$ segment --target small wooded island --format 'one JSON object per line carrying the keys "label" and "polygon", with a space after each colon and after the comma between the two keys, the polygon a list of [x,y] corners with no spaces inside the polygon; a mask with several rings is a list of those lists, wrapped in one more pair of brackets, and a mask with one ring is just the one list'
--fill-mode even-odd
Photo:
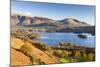
{"label": "small wooded island", "polygon": [[86,39],[87,37],[87,36],[83,34],[80,34],[77,36],[83,39]]}

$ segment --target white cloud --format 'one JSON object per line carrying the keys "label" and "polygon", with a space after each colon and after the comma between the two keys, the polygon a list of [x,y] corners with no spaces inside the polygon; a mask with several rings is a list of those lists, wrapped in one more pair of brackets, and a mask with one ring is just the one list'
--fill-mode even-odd
{"label": "white cloud", "polygon": [[28,16],[33,16],[32,13],[28,12],[16,11],[11,11],[11,14],[18,14]]}

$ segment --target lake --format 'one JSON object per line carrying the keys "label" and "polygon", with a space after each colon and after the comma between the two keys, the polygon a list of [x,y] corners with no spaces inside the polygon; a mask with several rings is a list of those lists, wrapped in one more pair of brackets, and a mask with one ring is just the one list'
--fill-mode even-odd
{"label": "lake", "polygon": [[79,34],[71,33],[42,33],[40,34],[41,38],[40,40],[39,38],[39,42],[41,42],[51,45],[58,45],[60,41],[66,42],[70,42],[77,45],[83,46],[94,47],[95,45],[95,36],[93,36],[90,34],[84,34],[88,36],[87,37],[86,39],[83,39],[77,36]]}

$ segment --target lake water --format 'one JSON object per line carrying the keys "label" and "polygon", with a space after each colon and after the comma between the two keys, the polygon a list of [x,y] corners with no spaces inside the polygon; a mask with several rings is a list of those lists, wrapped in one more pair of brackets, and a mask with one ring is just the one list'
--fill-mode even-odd
{"label": "lake water", "polygon": [[95,45],[95,36],[93,36],[90,34],[84,34],[88,36],[87,37],[86,39],[83,39],[77,36],[79,34],[69,33],[42,33],[40,34],[41,38],[39,41],[40,42],[41,42],[51,45],[58,45],[60,41],[66,42],[70,42],[75,44],[78,45],[83,46],[94,47]]}

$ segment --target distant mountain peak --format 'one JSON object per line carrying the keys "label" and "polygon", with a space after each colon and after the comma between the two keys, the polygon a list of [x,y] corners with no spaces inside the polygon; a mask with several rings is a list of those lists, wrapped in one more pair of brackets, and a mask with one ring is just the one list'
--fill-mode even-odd
{"label": "distant mountain peak", "polygon": [[74,18],[70,17],[71,18],[67,18],[60,21],[63,22],[72,22],[70,21],[80,22],[80,21]]}
{"label": "distant mountain peak", "polygon": [[72,18],[67,18],[59,21],[61,22],[65,24],[66,24],[71,27],[82,26],[88,26],[90,25],[85,22],[83,22],[74,18],[70,17]]}

